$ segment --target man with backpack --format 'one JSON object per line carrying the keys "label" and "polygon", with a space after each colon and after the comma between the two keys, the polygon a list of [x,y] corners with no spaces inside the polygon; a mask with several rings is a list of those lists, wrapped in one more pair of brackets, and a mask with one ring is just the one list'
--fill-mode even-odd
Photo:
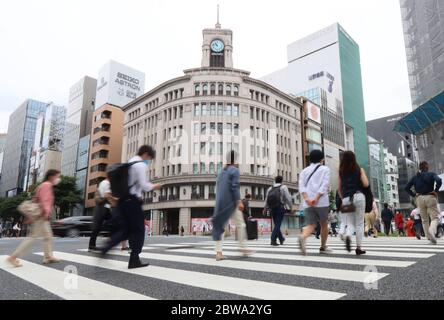
{"label": "man with backpack", "polygon": [[271,236],[271,246],[278,246],[277,239],[279,238],[280,243],[282,246],[285,240],[282,234],[281,229],[281,225],[284,217],[285,211],[285,204],[290,210],[293,204],[291,196],[287,187],[281,183],[284,181],[282,176],[277,176],[275,179],[275,184],[267,190],[266,199],[266,203],[264,211],[269,210],[271,211],[274,227]]}
{"label": "man with backpack", "polygon": [[143,247],[145,235],[145,217],[142,208],[142,192],[147,192],[161,189],[160,184],[152,184],[147,180],[146,173],[146,168],[155,157],[156,153],[152,146],[144,145],[140,147],[137,155],[124,164],[116,164],[109,168],[108,173],[111,185],[112,196],[118,199],[118,205],[119,212],[122,217],[120,229],[111,236],[111,239],[105,247],[100,250],[103,255],[123,240],[129,239],[131,251],[128,267],[130,269],[144,267],[150,264],[140,262],[139,255]]}
{"label": "man with backpack", "polygon": [[299,179],[299,191],[303,199],[301,206],[304,210],[306,224],[298,241],[301,252],[304,256],[306,253],[306,239],[312,234],[319,222],[321,229],[321,241],[320,254],[327,254],[332,252],[326,245],[328,237],[328,223],[329,205],[330,205],[328,193],[329,189],[330,171],[328,167],[323,165],[324,155],[322,151],[318,150],[312,150],[309,155],[310,165],[301,172]]}

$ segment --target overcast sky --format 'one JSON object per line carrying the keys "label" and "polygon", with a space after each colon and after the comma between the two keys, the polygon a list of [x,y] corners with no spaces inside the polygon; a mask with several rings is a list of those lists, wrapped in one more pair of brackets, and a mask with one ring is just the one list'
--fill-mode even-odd
{"label": "overcast sky", "polygon": [[2,2],[0,10],[0,132],[6,132],[10,113],[28,97],[67,106],[69,87],[86,74],[96,78],[99,68],[111,58],[146,73],[146,91],[169,79],[181,75],[184,69],[200,66],[201,56],[202,28],[213,27],[216,21],[216,3],[221,5],[220,21],[223,28],[231,28],[234,33],[234,67],[251,71],[251,76],[258,78],[286,66],[286,48],[288,44],[338,21],[360,46],[365,106],[367,120],[411,110],[411,105],[399,2],[398,0],[272,0],[115,0],[16,0]]}

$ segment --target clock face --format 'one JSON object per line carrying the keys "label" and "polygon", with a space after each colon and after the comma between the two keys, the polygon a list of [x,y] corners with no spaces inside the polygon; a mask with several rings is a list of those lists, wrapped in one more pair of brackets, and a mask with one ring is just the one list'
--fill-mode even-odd
{"label": "clock face", "polygon": [[211,48],[213,52],[222,52],[224,48],[224,44],[221,40],[217,39],[211,42]]}

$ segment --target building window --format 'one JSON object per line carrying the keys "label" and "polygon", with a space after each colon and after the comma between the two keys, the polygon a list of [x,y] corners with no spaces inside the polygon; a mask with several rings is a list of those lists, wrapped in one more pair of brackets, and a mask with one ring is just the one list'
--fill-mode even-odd
{"label": "building window", "polygon": [[201,129],[200,131],[201,135],[205,135],[206,133],[206,123],[201,123]]}
{"label": "building window", "polygon": [[198,143],[194,143],[193,146],[193,153],[194,155],[198,155],[199,153],[199,145]]}
{"label": "building window", "polygon": [[194,107],[194,116],[199,116],[200,114],[200,106],[199,104],[195,104]]}
{"label": "building window", "polygon": [[250,174],[253,175],[254,175],[254,164],[251,164],[250,167]]}
{"label": "building window", "polygon": [[250,126],[250,137],[253,138],[254,138],[254,127],[252,126]]}
{"label": "building window", "polygon": [[205,83],[202,88],[203,94],[204,95],[208,95],[208,85]]}
{"label": "building window", "polygon": [[199,168],[197,163],[193,163],[193,174],[199,174]]}
{"label": "building window", "polygon": [[211,103],[210,106],[210,115],[212,116],[216,116],[216,107],[215,103]]}
{"label": "building window", "polygon": [[216,93],[216,86],[213,82],[210,86],[210,93],[211,95],[215,95]]}
{"label": "building window", "polygon": [[231,144],[230,142],[226,144],[227,146],[227,152],[229,152],[233,150],[232,146],[232,142]]}
{"label": "building window", "polygon": [[254,120],[254,108],[252,107],[250,107],[250,119],[253,120]]}
{"label": "building window", "polygon": [[217,108],[217,115],[219,116],[223,116],[223,103],[218,103]]}
{"label": "building window", "polygon": [[209,145],[209,155],[214,155],[215,151],[215,142],[210,142]]}
{"label": "building window", "polygon": [[228,135],[232,135],[232,124],[230,123],[226,123],[225,126],[225,134]]}
{"label": "building window", "polygon": [[234,125],[233,123],[234,135],[237,136],[239,135],[239,124],[235,123]]}
{"label": "building window", "polygon": [[183,106],[179,106],[179,118],[183,118]]}
{"label": "building window", "polygon": [[219,174],[221,172],[223,164],[222,166],[222,162],[218,162],[217,167],[217,173]]}
{"label": "building window", "polygon": [[238,85],[234,85],[234,96],[239,96],[239,86]]}
{"label": "building window", "polygon": [[201,174],[205,174],[206,172],[206,168],[205,163],[201,162],[200,165],[200,170]]}
{"label": "building window", "polygon": [[207,107],[206,103],[202,103],[201,106],[201,114],[202,116],[206,116],[207,114]]}
{"label": "building window", "polygon": [[222,155],[223,153],[223,144],[222,142],[218,142],[217,147],[217,153],[218,155]]}
{"label": "building window", "polygon": [[217,123],[217,131],[218,135],[223,135],[223,123]]}
{"label": "building window", "polygon": [[201,142],[200,145],[200,153],[201,155],[205,155],[206,153],[206,142]]}
{"label": "building window", "polygon": [[218,87],[218,95],[223,95],[223,84],[219,84]]}
{"label": "building window", "polygon": [[250,155],[253,159],[254,157],[254,145],[250,145]]}
{"label": "building window", "polygon": [[227,96],[231,96],[231,86],[232,85],[228,84],[226,86],[226,94]]}
{"label": "building window", "polygon": [[210,125],[210,135],[215,135],[216,128],[216,124],[215,122],[211,122]]}
{"label": "building window", "polygon": [[232,114],[234,117],[238,117],[239,115],[239,106],[240,105],[237,104],[233,105]]}
{"label": "building window", "polygon": [[214,162],[211,162],[209,166],[209,173],[211,174],[215,174],[215,166]]}
{"label": "building window", "polygon": [[227,104],[225,107],[225,116],[231,116],[232,114],[232,108],[231,104]]}

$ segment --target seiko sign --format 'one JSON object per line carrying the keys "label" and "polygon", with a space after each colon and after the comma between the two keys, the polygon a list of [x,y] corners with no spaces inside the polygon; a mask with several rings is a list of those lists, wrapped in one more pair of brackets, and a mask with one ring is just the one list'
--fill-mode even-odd
{"label": "seiko sign", "polygon": [[140,96],[144,93],[144,88],[145,76],[143,73],[121,64],[110,60],[99,72],[99,81],[97,86],[96,103],[96,108],[100,108],[103,104],[109,104],[122,107]]}

